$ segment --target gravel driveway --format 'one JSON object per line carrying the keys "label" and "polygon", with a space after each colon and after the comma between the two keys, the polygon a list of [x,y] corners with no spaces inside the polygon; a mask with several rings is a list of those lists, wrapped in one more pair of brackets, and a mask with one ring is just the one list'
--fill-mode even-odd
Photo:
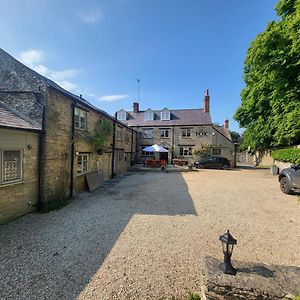
{"label": "gravel driveway", "polygon": [[91,194],[84,194],[66,207],[58,211],[45,214],[32,214],[0,227],[0,299],[171,299],[172,295],[179,299],[186,299],[187,292],[199,290],[200,264],[201,257],[209,255],[222,259],[221,245],[217,238],[228,229],[239,242],[233,254],[233,260],[252,261],[274,264],[300,266],[300,207],[295,196],[287,196],[280,192],[277,178],[272,176],[265,170],[236,169],[231,171],[206,170],[186,173],[132,173],[109,182],[106,186]]}

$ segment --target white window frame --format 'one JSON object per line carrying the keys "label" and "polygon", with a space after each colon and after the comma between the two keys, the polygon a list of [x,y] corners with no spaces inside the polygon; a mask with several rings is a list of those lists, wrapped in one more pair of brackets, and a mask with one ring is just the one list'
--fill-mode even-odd
{"label": "white window frame", "polygon": [[181,128],[181,132],[182,138],[191,138],[191,128]]}
{"label": "white window frame", "polygon": [[160,137],[163,138],[169,138],[169,134],[170,130],[167,128],[161,128],[160,131]]}
{"label": "white window frame", "polygon": [[165,109],[161,111],[161,120],[170,120],[170,111],[166,109]]}
{"label": "white window frame", "polygon": [[192,152],[193,148],[192,146],[180,146],[180,156],[189,157],[187,156],[192,156]]}
{"label": "white window frame", "polygon": [[152,139],[153,137],[153,129],[149,128],[147,129],[142,129],[143,131],[143,138],[146,139]]}
{"label": "white window frame", "polygon": [[84,110],[78,107],[75,107],[74,118],[74,125],[76,129],[85,130],[86,130],[87,126],[87,112]]}
{"label": "white window frame", "polygon": [[144,116],[144,121],[149,121],[154,120],[154,112],[150,109],[149,109],[145,111]]}
{"label": "white window frame", "polygon": [[[9,148],[7,149],[0,149],[0,155],[1,158],[0,163],[0,171],[1,169],[0,176],[0,185],[6,185],[15,183],[20,182],[22,182],[23,178],[23,153],[22,149]],[[4,171],[5,170],[4,165],[4,152],[6,152],[7,151],[15,151],[19,152],[20,156],[20,163],[19,161],[18,166],[19,170],[18,171],[19,175],[17,179],[10,180],[6,180],[4,181],[5,174]]]}
{"label": "white window frame", "polygon": [[[78,176],[86,174],[89,172],[89,153],[79,153],[77,156],[77,170],[76,168],[77,176]],[[83,159],[86,158],[86,168],[84,168]],[[79,159],[80,157],[82,161],[81,162],[81,167],[79,170]]]}
{"label": "white window frame", "polygon": [[127,119],[127,112],[123,110],[122,110],[118,112],[117,115],[117,119],[121,121],[126,121]]}

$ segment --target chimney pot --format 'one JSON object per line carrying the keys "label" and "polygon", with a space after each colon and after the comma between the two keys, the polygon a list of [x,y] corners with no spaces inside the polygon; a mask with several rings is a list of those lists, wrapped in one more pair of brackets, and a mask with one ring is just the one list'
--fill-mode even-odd
{"label": "chimney pot", "polygon": [[133,105],[133,111],[134,113],[138,113],[139,111],[139,103],[138,102],[134,102]]}
{"label": "chimney pot", "polygon": [[205,113],[209,113],[210,111],[210,101],[209,90],[207,90],[205,91],[204,100],[204,111]]}
{"label": "chimney pot", "polygon": [[229,120],[226,118],[224,122],[224,126],[227,130],[229,127]]}

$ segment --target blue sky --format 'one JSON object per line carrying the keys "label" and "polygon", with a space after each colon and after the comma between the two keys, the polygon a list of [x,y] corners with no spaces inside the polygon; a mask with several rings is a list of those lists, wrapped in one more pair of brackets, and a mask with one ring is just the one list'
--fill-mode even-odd
{"label": "blue sky", "polygon": [[257,34],[263,31],[269,21],[275,19],[275,6],[278,0],[180,0],[109,0],[105,1],[87,0],[0,0],[0,47],[44,75],[52,79],[75,94],[80,94],[95,105],[112,114],[121,108],[132,110],[132,101],[137,100],[137,78],[140,78],[140,109],[181,108],[203,108],[204,90],[209,89],[211,97],[211,112],[213,121],[222,124],[225,118],[229,118],[231,130],[240,131],[238,124],[231,119],[240,102],[240,93],[243,86],[242,73],[244,60],[248,47]]}

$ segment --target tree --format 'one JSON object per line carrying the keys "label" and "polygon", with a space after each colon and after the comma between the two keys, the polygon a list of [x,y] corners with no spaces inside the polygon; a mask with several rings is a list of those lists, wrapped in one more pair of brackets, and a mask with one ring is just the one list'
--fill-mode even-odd
{"label": "tree", "polygon": [[278,22],[274,22],[269,23],[265,31],[257,36],[248,50],[244,66],[244,78],[246,86],[241,93],[242,103],[235,113],[234,117],[245,130],[243,137],[243,148],[247,147],[254,151],[267,149],[271,147],[283,145],[290,145],[300,143],[300,0],[281,0],[277,5],[276,10],[277,14],[280,18]]}
{"label": "tree", "polygon": [[237,132],[235,131],[230,131],[231,137],[232,137],[232,141],[235,143],[240,143],[242,139],[241,135]]}
{"label": "tree", "polygon": [[192,152],[193,155],[195,159],[202,159],[210,155],[211,144],[205,143],[203,145],[202,143],[200,147],[195,147]]}

